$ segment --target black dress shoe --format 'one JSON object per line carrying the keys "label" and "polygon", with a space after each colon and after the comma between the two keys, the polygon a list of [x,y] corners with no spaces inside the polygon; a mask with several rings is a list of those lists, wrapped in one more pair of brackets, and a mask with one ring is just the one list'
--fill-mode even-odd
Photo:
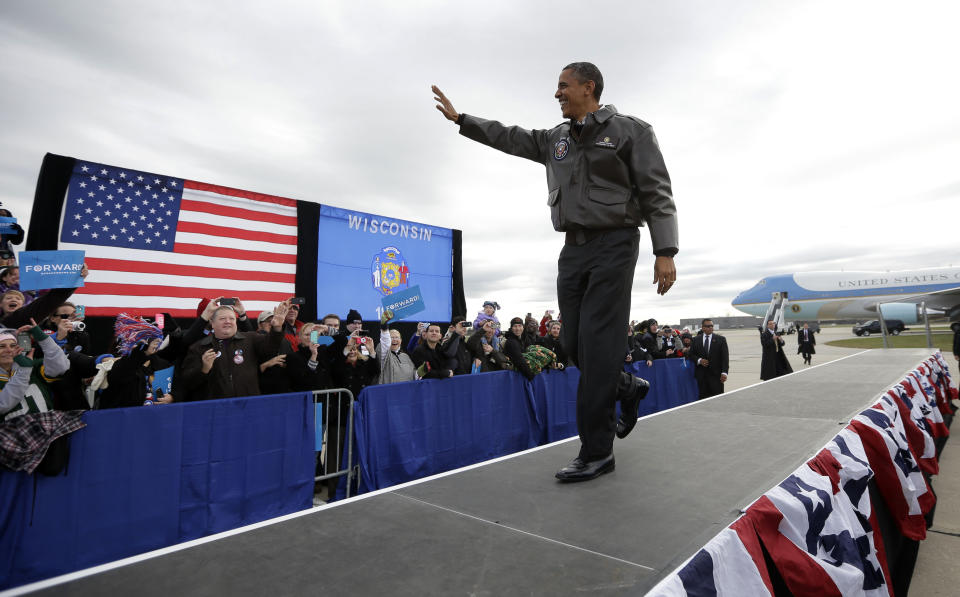
{"label": "black dress shoe", "polygon": [[603,474],[615,470],[615,460],[612,453],[604,458],[588,462],[584,462],[580,457],[576,458],[557,472],[555,476],[558,480],[568,482],[591,480]]}
{"label": "black dress shoe", "polygon": [[631,380],[622,382],[618,392],[620,396],[621,406],[621,414],[617,422],[616,436],[621,439],[625,438],[632,430],[635,426],[638,418],[639,403],[648,393],[650,386],[648,382],[641,378],[633,376],[627,376]]}

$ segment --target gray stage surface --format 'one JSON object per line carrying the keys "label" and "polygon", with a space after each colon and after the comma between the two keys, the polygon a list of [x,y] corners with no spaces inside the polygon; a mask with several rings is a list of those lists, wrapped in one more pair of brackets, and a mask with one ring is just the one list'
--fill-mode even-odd
{"label": "gray stage surface", "polygon": [[300,595],[495,595],[638,594],[645,593],[738,516],[740,510],[781,481],[820,449],[854,416],[931,353],[919,350],[867,351],[729,394],[642,419],[630,437],[616,443],[617,470],[587,484],[558,484],[553,472],[577,453],[576,438],[444,476],[324,507],[302,516],[77,579],[41,591],[53,595]]}

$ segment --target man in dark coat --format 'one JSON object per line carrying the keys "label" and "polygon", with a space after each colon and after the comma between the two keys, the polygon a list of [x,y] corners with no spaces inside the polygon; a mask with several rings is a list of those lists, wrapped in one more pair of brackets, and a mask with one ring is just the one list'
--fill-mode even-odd
{"label": "man in dark coat", "polygon": [[814,333],[811,329],[810,331],[808,323],[804,323],[801,330],[798,331],[798,354],[801,354],[803,359],[806,364],[811,365],[812,361],[811,355],[815,354],[815,346],[816,342]]}
{"label": "man in dark coat", "polygon": [[441,343],[440,351],[446,359],[446,368],[453,370],[455,375],[470,374],[472,367],[472,360],[465,335],[469,322],[465,322],[465,316],[453,316],[450,328]]}
{"label": "man in dark coat", "polygon": [[440,350],[441,330],[438,324],[430,323],[427,328],[422,342],[416,347],[411,356],[413,362],[422,378],[447,378],[454,376],[454,371],[448,368],[446,360]]}
{"label": "man in dark coat", "polygon": [[[653,277],[659,294],[664,295],[677,280],[673,258],[679,249],[679,234],[669,175],[652,128],[640,119],[619,113],[613,105],[599,103],[604,84],[599,68],[589,62],[569,63],[560,73],[554,98],[558,100],[565,121],[549,130],[529,130],[458,112],[437,86],[432,87],[440,111],[466,137],[512,155],[525,158],[545,166],[553,227],[566,235],[558,262],[557,293],[559,307],[564,319],[564,346],[581,373],[577,391],[577,428],[581,444],[578,456],[554,475],[561,481],[587,481],[614,470],[613,439],[626,437],[636,425],[639,403],[650,387],[646,381],[623,372],[625,349],[623,332],[628,323],[634,274],[639,255],[639,226],[647,225],[655,257]],[[619,418],[616,414],[616,402],[622,407]]]}
{"label": "man in dark coat", "polygon": [[698,399],[703,399],[723,393],[729,367],[729,353],[727,343],[724,337],[713,333],[714,326],[712,320],[704,319],[701,324],[703,333],[693,339],[686,356],[690,360],[696,365],[694,372],[699,390]]}
{"label": "man in dark coat", "polygon": [[767,322],[767,330],[761,332],[760,336],[762,349],[761,370],[761,379],[765,381],[793,372],[791,367],[783,351],[783,347],[786,342],[776,333],[775,326],[775,322],[771,320]]}
{"label": "man in dark coat", "polygon": [[183,380],[188,400],[198,400],[259,395],[259,364],[277,355],[283,338],[282,327],[290,302],[285,300],[273,310],[272,331],[264,335],[253,332],[237,332],[237,314],[233,307],[221,306],[214,310],[211,320],[212,333],[191,346],[183,363]]}

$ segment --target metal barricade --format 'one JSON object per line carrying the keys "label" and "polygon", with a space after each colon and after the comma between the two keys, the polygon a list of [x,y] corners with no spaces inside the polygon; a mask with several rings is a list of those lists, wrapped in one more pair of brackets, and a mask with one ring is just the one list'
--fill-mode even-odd
{"label": "metal barricade", "polygon": [[[353,456],[354,434],[353,430],[354,396],[350,390],[343,388],[313,391],[315,427],[322,430],[323,446],[319,453],[320,458],[316,469],[315,482],[324,481],[340,477],[346,477],[346,497],[350,497],[354,480],[357,476],[359,466],[353,466]],[[342,469],[344,448],[347,455],[347,467]],[[335,496],[330,494],[327,500],[332,500]]]}

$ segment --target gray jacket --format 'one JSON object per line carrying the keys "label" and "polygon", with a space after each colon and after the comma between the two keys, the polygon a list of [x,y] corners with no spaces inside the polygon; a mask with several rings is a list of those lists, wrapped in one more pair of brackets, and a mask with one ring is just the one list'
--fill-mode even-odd
{"label": "gray jacket", "polygon": [[678,227],[670,180],[656,138],[650,125],[634,117],[618,114],[614,105],[606,105],[587,116],[579,140],[572,135],[570,123],[565,122],[549,130],[528,130],[464,114],[461,121],[460,134],[509,154],[525,158],[546,165],[548,197],[554,228],[559,231],[586,229],[604,229],[649,226],[654,253],[671,256],[678,250]]}

